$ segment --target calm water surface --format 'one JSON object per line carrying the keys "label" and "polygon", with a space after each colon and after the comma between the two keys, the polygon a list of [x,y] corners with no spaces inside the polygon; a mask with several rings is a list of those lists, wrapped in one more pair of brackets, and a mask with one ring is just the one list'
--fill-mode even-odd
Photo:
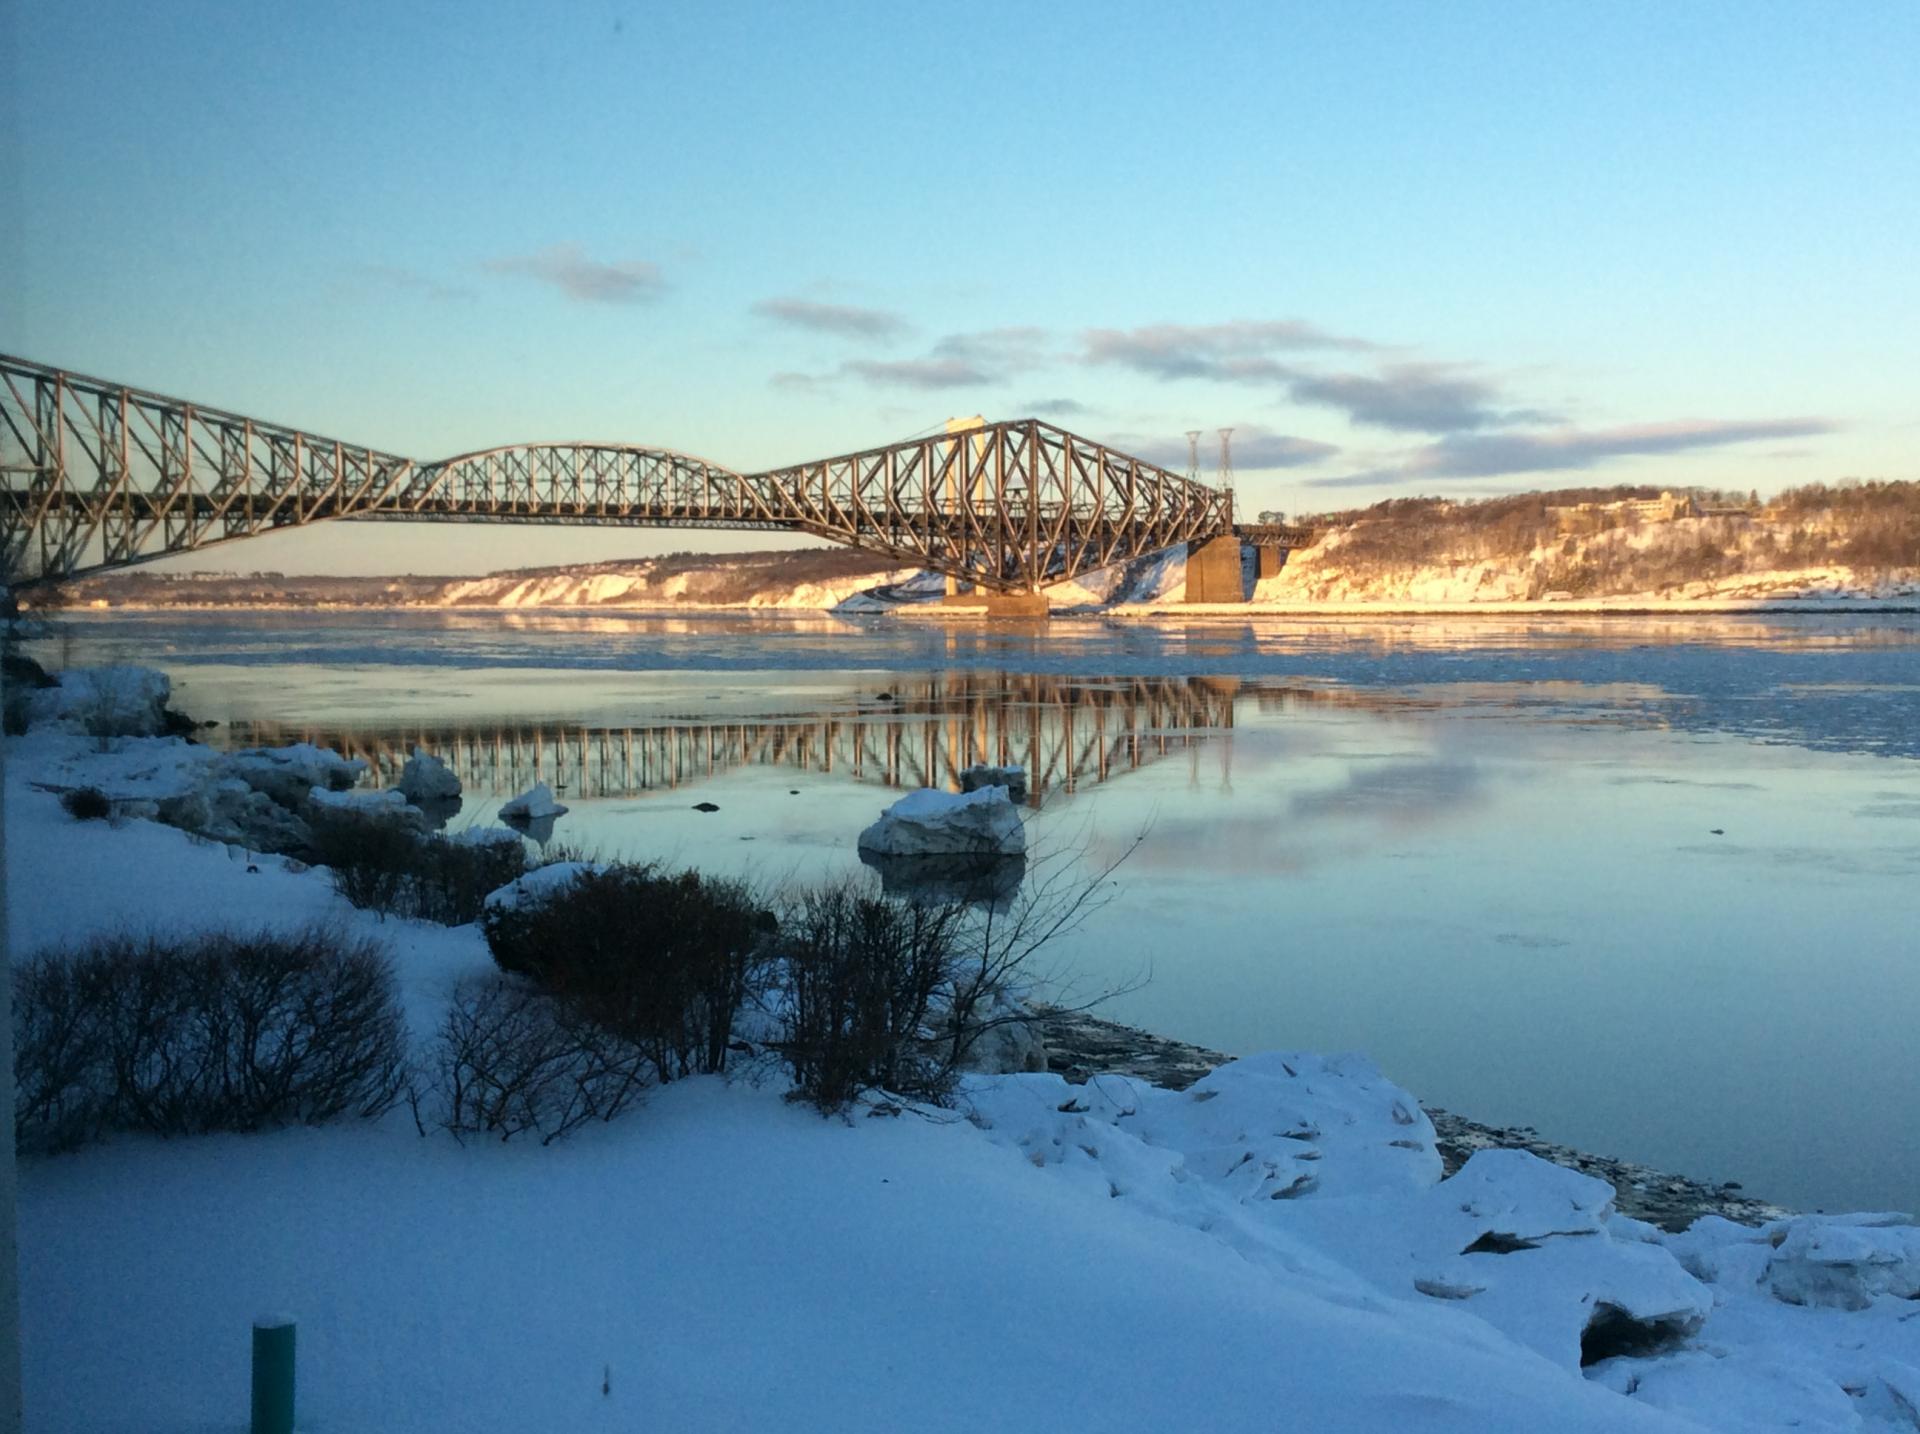
{"label": "calm water surface", "polygon": [[416,740],[454,761],[470,794],[456,824],[488,820],[500,801],[539,778],[565,789],[559,841],[780,880],[854,868],[853,838],[902,787],[947,783],[971,759],[1015,760],[1034,773],[1029,840],[1098,861],[1145,837],[1117,874],[1111,900],[1058,954],[1082,994],[1152,978],[1105,1008],[1113,1016],[1228,1050],[1361,1048],[1427,1101],[1591,1149],[1724,1181],[1801,1208],[1920,1208],[1920,618],[1107,623],[947,628],[912,620],[455,615],[117,614],[70,620],[39,652],[48,661],[142,660],[169,670],[184,710],[221,720],[224,743],[321,739],[394,769]]}

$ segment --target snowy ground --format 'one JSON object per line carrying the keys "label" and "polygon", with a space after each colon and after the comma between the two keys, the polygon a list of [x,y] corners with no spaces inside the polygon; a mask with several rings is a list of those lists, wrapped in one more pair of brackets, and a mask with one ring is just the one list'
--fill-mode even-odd
{"label": "snowy ground", "polygon": [[[420,1139],[403,1109],[377,1125],[169,1142],[125,1139],[22,1169],[23,1347],[31,1429],[192,1431],[244,1428],[249,1319],[270,1308],[298,1315],[305,1430],[863,1429],[1764,1430],[1920,1430],[1920,1231],[1881,1219],[1801,1218],[1757,1230],[1710,1221],[1674,1238],[1613,1214],[1608,1186],[1515,1152],[1485,1152],[1443,1183],[1432,1128],[1414,1100],[1360,1058],[1270,1054],[1229,1065],[1183,1093],[1111,1076],[1073,1087],[1054,1075],[974,1078],[965,1119],[937,1112],[830,1122],[783,1102],[776,1073],[688,1081],[655,1093],[642,1110],[550,1149]],[[341,921],[390,944],[416,1038],[430,1031],[454,982],[490,965],[476,930],[374,919],[344,906],[321,871],[295,871],[143,821],[76,823],[30,781],[55,756],[82,772],[90,754],[41,736],[9,749],[6,800],[10,932],[16,956],[96,930]],[[1606,1306],[1671,1331],[1673,1348],[1580,1370],[1581,1335]],[[105,758],[116,774],[168,768],[171,746],[129,739]]]}

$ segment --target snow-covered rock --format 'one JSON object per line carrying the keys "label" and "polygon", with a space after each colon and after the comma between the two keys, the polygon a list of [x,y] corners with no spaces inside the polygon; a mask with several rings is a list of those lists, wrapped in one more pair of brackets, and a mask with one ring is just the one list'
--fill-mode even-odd
{"label": "snow-covered rock", "polygon": [[166,707],[171,695],[170,678],[163,672],[136,665],[112,665],[99,667],[70,669],[58,674],[58,686],[33,691],[29,699],[29,713],[35,723],[53,723],[96,737],[152,737],[165,732],[167,725]]}
{"label": "snow-covered rock", "polygon": [[860,850],[900,856],[987,854],[1013,855],[1025,851],[1024,828],[1006,787],[993,786],[958,795],[929,788],[914,791],[888,807],[876,822],[862,832],[857,842]]}
{"label": "snow-covered rock", "polygon": [[528,872],[508,884],[489,893],[483,902],[487,909],[512,909],[543,905],[568,888],[582,875],[600,871],[602,867],[596,863],[579,861],[554,862]]}
{"label": "snow-covered rock", "polygon": [[528,791],[511,798],[500,807],[498,814],[503,820],[531,823],[563,815],[570,809],[556,801],[549,785],[542,781]]}
{"label": "snow-covered rock", "polygon": [[315,787],[338,791],[349,790],[368,769],[365,760],[344,758],[337,752],[305,742],[276,748],[251,748],[229,754],[220,760],[223,774],[236,778],[290,810],[299,810]]}
{"label": "snow-covered rock", "polygon": [[160,820],[210,839],[254,851],[284,853],[305,851],[312,842],[311,828],[302,816],[236,778],[217,779],[195,790],[158,804]]}
{"label": "snow-covered rock", "polygon": [[447,839],[458,845],[477,846],[520,844],[524,839],[522,833],[509,827],[499,826],[473,826],[449,834]]}
{"label": "snow-covered rock", "polygon": [[425,815],[418,807],[410,804],[399,790],[360,790],[336,791],[321,787],[310,789],[309,802],[315,808],[328,814],[352,816],[363,820],[394,824],[418,831],[426,829],[427,821]]}
{"label": "snow-covered rock", "polygon": [[403,766],[398,789],[406,801],[417,805],[449,803],[462,795],[461,779],[439,758],[416,746]]}
{"label": "snow-covered rock", "polygon": [[1790,1304],[1863,1311],[1882,1295],[1904,1300],[1920,1299],[1920,1232],[1905,1215],[1806,1216],[1773,1228],[1778,1243],[1765,1271],[1766,1284],[1775,1297]]}

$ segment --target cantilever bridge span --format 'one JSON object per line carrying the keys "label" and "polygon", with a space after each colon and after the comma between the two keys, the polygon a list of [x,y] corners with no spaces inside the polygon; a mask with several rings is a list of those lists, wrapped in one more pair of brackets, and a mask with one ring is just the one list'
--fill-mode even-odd
{"label": "cantilever bridge span", "polygon": [[1179,543],[1195,543],[1234,532],[1231,495],[1034,419],[997,422],[962,434],[924,438],[783,468],[744,474],[684,453],[630,444],[579,442],[506,446],[425,462],[0,355],[0,554],[16,584],[78,576],[334,519],[706,527],[801,531],[940,571],[987,589],[1022,593]]}

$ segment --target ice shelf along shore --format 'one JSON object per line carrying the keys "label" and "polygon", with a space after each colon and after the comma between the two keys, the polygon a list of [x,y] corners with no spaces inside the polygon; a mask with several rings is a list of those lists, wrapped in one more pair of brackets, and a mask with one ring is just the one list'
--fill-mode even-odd
{"label": "ice shelf along shore", "polygon": [[[234,1427],[247,1398],[246,1330],[263,1308],[298,1317],[302,1426],[329,1430],[724,1429],[886,1430],[1264,1428],[1365,1431],[1911,1431],[1920,1426],[1920,1232],[1903,1215],[1785,1216],[1747,1225],[1708,1215],[1676,1233],[1624,1214],[1610,1183],[1514,1149],[1476,1149],[1453,1165],[1421,1104],[1361,1055],[1281,1051],[1223,1063],[1180,1089],[1116,1073],[968,1075],[949,1110],[874,1101],[835,1121],[788,1102],[773,1061],[656,1088],[639,1109],[552,1146],[421,1137],[403,1106],[372,1122],[164,1141],[126,1137],[22,1165],[19,1210],[28,1427],[162,1432]],[[175,737],[88,738],[55,719],[5,746],[9,932],[16,960],[113,931],[294,930],[320,922],[379,941],[394,963],[413,1043],[429,1042],[457,985],[493,969],[478,928],[374,917],[345,904],[324,869],[199,839],[142,815],[76,821],[47,787],[91,783],[131,810],[192,769]]]}

